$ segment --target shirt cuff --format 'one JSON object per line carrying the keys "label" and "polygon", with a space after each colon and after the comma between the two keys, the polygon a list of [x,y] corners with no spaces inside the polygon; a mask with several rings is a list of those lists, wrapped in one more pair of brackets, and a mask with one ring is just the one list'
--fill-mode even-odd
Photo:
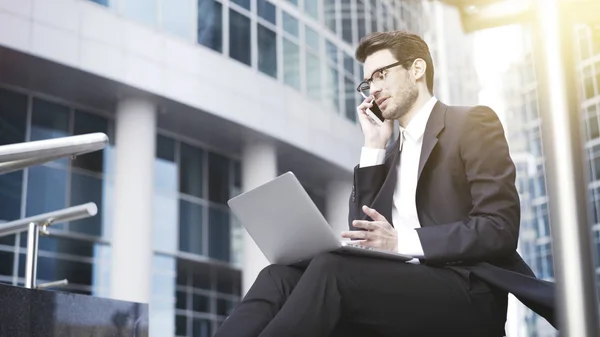
{"label": "shirt cuff", "polygon": [[362,147],[359,167],[366,167],[380,165],[384,163],[385,157],[385,150],[383,149],[370,148],[366,147]]}
{"label": "shirt cuff", "polygon": [[420,239],[416,230],[415,229],[411,229],[397,228],[398,236],[398,253],[415,257],[416,258],[424,258],[424,254]]}

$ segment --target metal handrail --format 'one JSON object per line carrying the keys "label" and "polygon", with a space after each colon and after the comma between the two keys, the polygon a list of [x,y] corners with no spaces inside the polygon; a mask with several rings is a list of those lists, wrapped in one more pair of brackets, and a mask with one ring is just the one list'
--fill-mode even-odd
{"label": "metal handrail", "polygon": [[[91,133],[89,134],[27,142],[0,146],[0,174],[3,174],[23,169],[30,166],[42,164],[65,157],[72,157],[104,149],[108,143],[108,136],[103,133]],[[47,235],[49,234],[47,227],[54,223],[70,221],[91,217],[97,214],[98,209],[95,203],[88,203],[1,224],[0,225],[0,237],[27,231],[28,235],[27,246],[25,288],[46,288],[68,284],[68,280],[62,280],[36,286],[38,246],[40,232]]]}
{"label": "metal handrail", "polygon": [[[28,235],[27,245],[26,264],[25,287],[31,289],[37,287],[36,283],[37,273],[37,263],[39,236],[40,232],[46,235],[50,234],[47,227],[55,223],[77,220],[95,216],[98,210],[96,204],[92,202],[38,215],[5,223],[0,224],[0,237],[27,231]],[[66,284],[67,280],[56,281],[41,287],[47,287]]]}
{"label": "metal handrail", "polygon": [[106,147],[108,143],[108,138],[106,134],[102,133],[91,133],[89,134],[27,142],[0,146],[0,174],[16,171],[34,165],[38,165],[64,157],[72,157],[100,150]]}
{"label": "metal handrail", "polygon": [[12,221],[0,224],[0,237],[27,231],[29,223],[36,223],[43,227],[49,226],[53,223],[68,222],[94,216],[97,214],[97,207],[95,203],[92,202],[88,203],[63,209],[26,218]]}

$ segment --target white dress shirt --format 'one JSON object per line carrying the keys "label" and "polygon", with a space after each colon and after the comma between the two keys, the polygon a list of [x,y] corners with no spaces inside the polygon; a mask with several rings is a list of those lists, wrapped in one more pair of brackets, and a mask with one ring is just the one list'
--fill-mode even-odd
{"label": "white dress shirt", "polygon": [[[420,228],[416,205],[416,191],[418,176],[418,170],[425,128],[430,115],[437,101],[436,97],[431,97],[415,115],[405,128],[400,127],[400,165],[397,171],[398,177],[393,197],[392,221],[398,233],[398,252],[416,257],[410,263],[419,263],[418,258],[424,257],[424,252],[416,228]],[[365,167],[384,164],[385,150],[363,147],[361,152],[360,167]]]}

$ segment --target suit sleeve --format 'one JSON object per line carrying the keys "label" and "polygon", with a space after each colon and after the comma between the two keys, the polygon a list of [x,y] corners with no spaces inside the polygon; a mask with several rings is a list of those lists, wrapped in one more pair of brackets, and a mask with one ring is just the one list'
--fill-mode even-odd
{"label": "suit sleeve", "polygon": [[497,257],[507,256],[516,250],[519,230],[520,212],[519,198],[515,185],[516,172],[514,164],[509,155],[509,150],[502,125],[494,111],[487,107],[479,106],[469,110],[463,127],[460,142],[460,153],[464,166],[472,197],[472,207],[468,217],[462,221],[417,229],[423,248],[427,263],[440,263],[475,262]]}
{"label": "suit sleeve", "polygon": [[364,167],[356,166],[354,170],[354,179],[349,202],[349,211],[348,224],[350,230],[363,230],[353,226],[352,224],[353,220],[360,219],[364,219],[366,216],[362,210],[362,205],[370,205],[383,184],[385,180],[387,171],[384,164],[380,164],[378,165]]}

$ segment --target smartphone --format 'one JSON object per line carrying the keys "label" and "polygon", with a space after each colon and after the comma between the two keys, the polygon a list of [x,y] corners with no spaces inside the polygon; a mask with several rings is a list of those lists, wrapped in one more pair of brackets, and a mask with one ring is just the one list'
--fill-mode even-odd
{"label": "smartphone", "polygon": [[384,118],[382,112],[376,103],[374,99],[372,102],[372,107],[366,110],[367,115],[378,125],[382,125],[385,119]]}

